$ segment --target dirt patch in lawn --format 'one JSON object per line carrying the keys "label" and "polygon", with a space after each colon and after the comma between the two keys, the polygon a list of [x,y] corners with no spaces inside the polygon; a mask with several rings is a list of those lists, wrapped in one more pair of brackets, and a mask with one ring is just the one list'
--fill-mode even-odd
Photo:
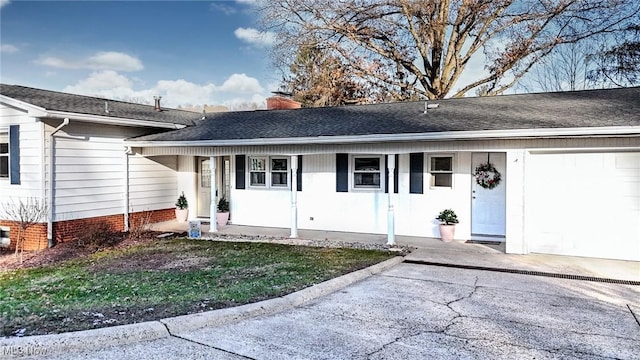
{"label": "dirt patch in lawn", "polygon": [[[36,251],[25,251],[22,255],[22,262],[20,254],[15,255],[15,251],[4,248],[0,249],[0,270],[13,270],[27,268],[32,268],[59,263],[65,261],[74,259],[87,257],[97,252],[109,249],[120,249],[153,241],[160,232],[146,232],[137,237],[133,237],[126,233],[114,233],[110,235],[115,238],[110,246],[95,248],[87,248],[79,246],[77,241],[69,241],[56,244],[54,247]],[[178,234],[171,237],[180,236],[184,234]]]}

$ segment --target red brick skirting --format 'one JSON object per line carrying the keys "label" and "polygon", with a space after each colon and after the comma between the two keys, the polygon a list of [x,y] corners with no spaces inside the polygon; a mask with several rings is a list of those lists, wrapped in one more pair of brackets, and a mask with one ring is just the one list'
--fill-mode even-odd
{"label": "red brick skirting", "polygon": [[[33,225],[27,229],[25,236],[24,250],[36,250],[46,248],[48,244],[47,237],[47,223],[40,223]],[[14,250],[19,236],[19,223],[7,220],[0,220],[0,226],[6,227],[10,227],[10,248]]]}
{"label": "red brick skirting", "polygon": [[[124,218],[123,214],[113,215],[71,220],[55,222],[53,224],[53,233],[56,243],[61,242],[71,241],[79,237],[86,228],[94,224],[102,223],[106,222],[113,231],[124,231]],[[174,208],[157,210],[138,212],[129,214],[129,224],[130,228],[145,226],[154,223],[172,220],[176,218]],[[45,249],[48,245],[47,236],[47,223],[35,224],[27,230],[24,248],[26,251]],[[5,220],[0,220],[0,226],[10,227],[10,248],[14,250],[18,239],[19,227],[17,222]]]}

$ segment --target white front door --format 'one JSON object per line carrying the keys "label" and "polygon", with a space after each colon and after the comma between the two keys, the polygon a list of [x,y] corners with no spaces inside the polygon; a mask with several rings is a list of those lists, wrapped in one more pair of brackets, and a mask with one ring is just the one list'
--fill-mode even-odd
{"label": "white front door", "polygon": [[[506,153],[473,153],[471,171],[472,177],[472,200],[471,231],[472,235],[504,237],[505,233],[506,211]],[[477,166],[485,163],[490,162],[501,175],[501,181],[497,186],[491,189],[485,188],[479,185],[473,175]]]}
{"label": "white front door", "polygon": [[197,215],[199,217],[210,217],[211,188],[211,183],[210,158],[198,158],[198,192]]}

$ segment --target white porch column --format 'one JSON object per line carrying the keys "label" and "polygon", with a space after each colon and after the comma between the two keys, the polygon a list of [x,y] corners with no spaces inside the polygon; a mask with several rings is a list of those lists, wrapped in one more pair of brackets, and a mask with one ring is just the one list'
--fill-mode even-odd
{"label": "white porch column", "polygon": [[391,246],[395,245],[395,233],[394,204],[395,198],[394,187],[394,183],[395,161],[395,154],[387,155],[388,181],[388,222],[387,245]]}
{"label": "white porch column", "polygon": [[292,155],[291,158],[291,231],[290,238],[298,238],[297,217],[297,179],[298,159],[297,155]]}
{"label": "white porch column", "polygon": [[210,233],[217,232],[217,228],[216,215],[217,211],[216,196],[216,187],[217,189],[216,179],[217,157],[211,156],[209,161],[210,167],[210,190],[211,194],[210,199],[210,226],[209,231]]}

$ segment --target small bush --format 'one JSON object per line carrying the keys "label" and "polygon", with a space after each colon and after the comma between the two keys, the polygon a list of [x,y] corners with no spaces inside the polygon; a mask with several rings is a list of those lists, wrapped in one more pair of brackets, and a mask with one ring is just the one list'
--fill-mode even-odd
{"label": "small bush", "polygon": [[92,223],[86,225],[81,235],[77,239],[77,246],[84,249],[96,250],[115,245],[120,239],[120,237],[116,236],[110,224],[104,221]]}

